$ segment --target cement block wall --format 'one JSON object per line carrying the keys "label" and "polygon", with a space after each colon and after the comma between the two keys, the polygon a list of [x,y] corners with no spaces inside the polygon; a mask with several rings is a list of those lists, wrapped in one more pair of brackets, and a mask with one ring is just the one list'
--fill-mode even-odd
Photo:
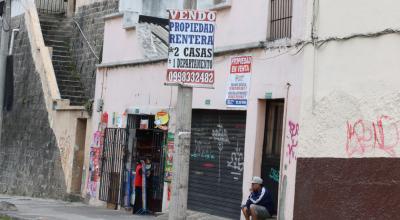
{"label": "cement block wall", "polygon": [[50,127],[39,75],[35,70],[35,68],[32,57],[30,44],[23,17],[18,16],[13,18],[12,27],[18,27],[20,24],[20,33],[15,37],[14,48],[14,101],[12,110],[4,112],[4,118],[1,143],[0,148],[0,193],[38,197],[59,198],[64,198],[66,190],[64,177],[64,173],[62,168],[60,154],[55,135]]}
{"label": "cement block wall", "polygon": [[[103,16],[114,13],[118,11],[118,0],[104,0],[106,1],[97,2],[87,5],[78,8],[74,16],[74,20],[78,22],[91,45],[95,51],[96,54],[101,60],[104,34],[104,21]],[[94,98],[96,70],[96,66],[99,62],[95,58],[82,34],[81,34],[76,27],[71,41],[73,58],[77,71],[80,75],[84,88],[86,96],[90,99]]]}

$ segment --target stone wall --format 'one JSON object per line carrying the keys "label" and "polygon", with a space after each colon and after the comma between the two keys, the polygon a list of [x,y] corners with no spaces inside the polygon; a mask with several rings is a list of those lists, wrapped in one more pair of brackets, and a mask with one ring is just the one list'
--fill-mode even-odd
{"label": "stone wall", "polygon": [[[96,54],[101,60],[104,35],[104,21],[103,16],[114,13],[118,11],[118,0],[107,0],[100,2],[96,2],[92,4],[83,6],[78,9],[73,19],[78,22],[91,45],[95,51]],[[85,95],[91,99],[94,98],[96,70],[96,64],[100,63],[98,62],[93,54],[84,38],[76,26],[74,24],[75,30],[71,41],[72,49],[72,54],[77,71],[80,75],[81,80],[84,86]]]}
{"label": "stone wall", "polygon": [[24,21],[20,16],[13,18],[13,27],[20,25],[20,31],[16,37],[14,43],[14,61],[13,65],[14,71],[14,101],[12,109],[4,112],[4,116],[1,145],[0,146],[0,193],[38,197],[59,198],[64,198],[66,190],[63,170],[61,163],[60,153],[54,133],[50,127],[40,79],[33,62],[29,40]]}

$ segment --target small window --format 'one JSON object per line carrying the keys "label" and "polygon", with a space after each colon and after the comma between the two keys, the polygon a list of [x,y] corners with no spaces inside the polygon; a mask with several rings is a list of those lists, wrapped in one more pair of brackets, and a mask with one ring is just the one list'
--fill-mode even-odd
{"label": "small window", "polygon": [[229,0],[197,0],[197,9],[208,9],[220,6],[227,4]]}
{"label": "small window", "polygon": [[290,38],[291,36],[292,22],[292,0],[271,0],[270,5],[270,21],[269,36],[269,40],[275,40],[285,38]]}

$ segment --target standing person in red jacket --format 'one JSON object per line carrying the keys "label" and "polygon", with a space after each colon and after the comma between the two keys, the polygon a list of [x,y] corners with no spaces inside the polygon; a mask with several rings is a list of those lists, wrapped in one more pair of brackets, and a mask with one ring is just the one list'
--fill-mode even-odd
{"label": "standing person in red jacket", "polygon": [[135,173],[136,171],[134,183],[135,187],[135,202],[133,210],[133,214],[137,213],[137,212],[143,208],[142,199],[142,186],[143,182],[142,171],[142,165],[140,160],[138,160],[136,164],[136,166]]}

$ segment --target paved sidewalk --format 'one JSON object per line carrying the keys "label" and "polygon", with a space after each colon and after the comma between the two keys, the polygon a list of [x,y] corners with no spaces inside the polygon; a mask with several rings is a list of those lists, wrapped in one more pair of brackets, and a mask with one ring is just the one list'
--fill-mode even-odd
{"label": "paved sidewalk", "polygon": [[73,203],[56,200],[42,199],[14,196],[0,195],[0,202],[5,201],[13,204],[17,206],[18,211],[0,211],[0,215],[12,217],[12,219],[21,220],[155,220],[155,216],[143,216],[133,215],[129,212],[112,210],[101,207],[97,207],[89,206],[83,203]]}
{"label": "paved sidewalk", "polygon": [[[168,214],[159,215],[158,217],[152,216],[146,216],[132,215],[131,212],[127,212],[123,210],[111,210],[104,207],[94,207],[78,202],[73,203],[57,200],[33,198],[27,197],[3,195],[0,194],[0,202],[7,202],[13,204],[17,207],[18,211],[2,211],[0,208],[0,220],[5,216],[11,217],[12,220],[168,220]],[[210,215],[209,214],[191,211],[188,211],[188,220],[228,220],[228,219]]]}

